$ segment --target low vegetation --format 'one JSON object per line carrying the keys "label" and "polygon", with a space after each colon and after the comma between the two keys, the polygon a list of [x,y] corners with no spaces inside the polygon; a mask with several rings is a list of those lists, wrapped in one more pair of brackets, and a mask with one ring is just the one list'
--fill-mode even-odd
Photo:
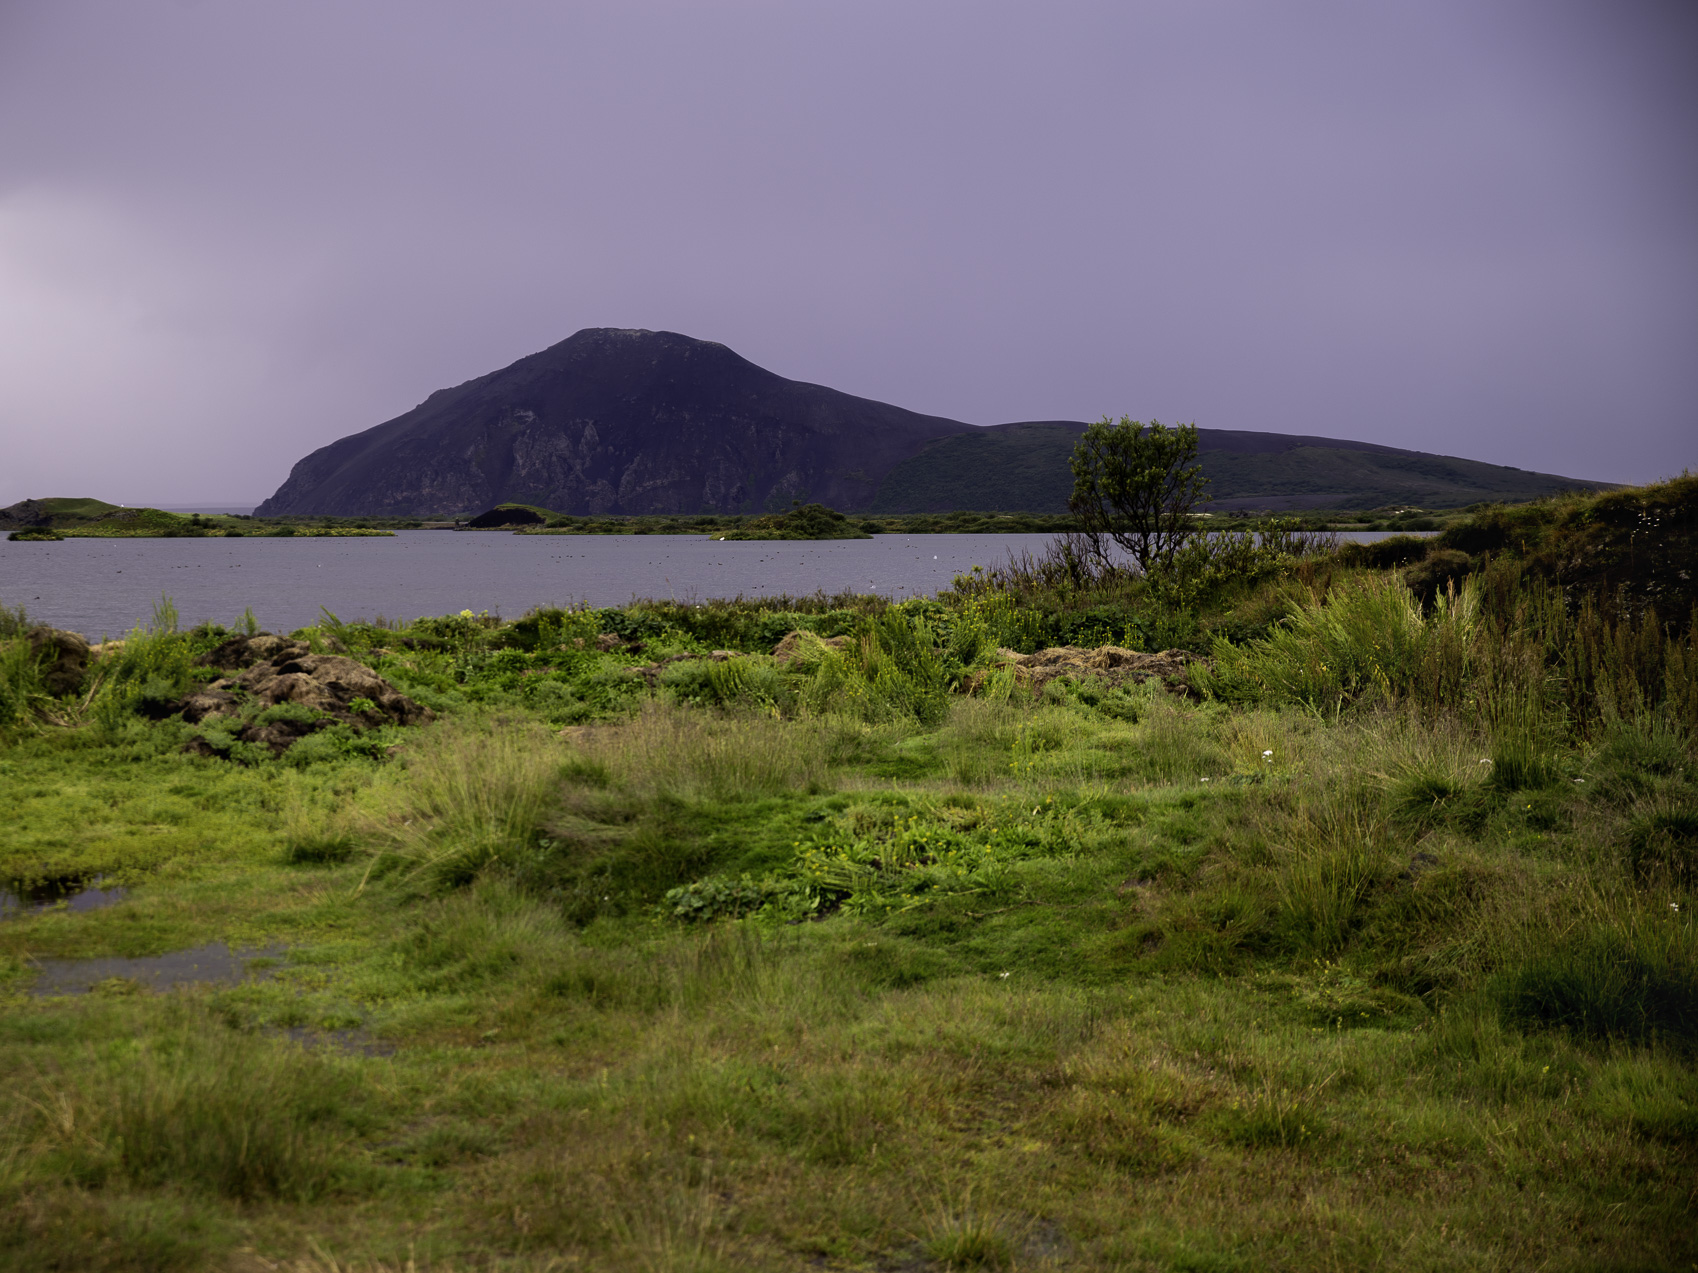
{"label": "low vegetation", "polygon": [[[955,511],[934,513],[846,515],[824,508],[792,527],[789,514],[566,515],[532,505],[503,504],[479,514],[433,519],[388,517],[282,516],[260,518],[241,514],[178,514],[150,508],[126,508],[94,500],[45,499],[0,509],[0,528],[12,542],[54,542],[67,538],[291,537],[379,535],[410,529],[502,530],[508,533],[555,535],[654,534],[701,535],[732,539],[853,538],[881,534],[1063,534],[1078,531],[1079,523],[1071,514]],[[1199,515],[1198,525],[1207,529],[1259,530],[1274,522],[1308,530],[1435,531],[1486,507],[1431,511],[1401,505],[1364,511],[1329,510],[1273,516],[1240,509]]]}
{"label": "low vegetation", "polygon": [[[96,649],[78,688],[49,693],[24,611],[0,609],[0,870],[22,907],[0,922],[0,1269],[834,1269],[1689,1268],[1698,1255],[1691,1219],[1698,1154],[1698,621],[1690,585],[1698,478],[1479,514],[1431,539],[1336,547],[1298,533],[1196,541],[1162,578],[1104,571],[1068,547],[964,578],[939,598],[899,603],[852,595],[353,622],[329,614],[295,639],[357,660],[435,716],[428,726],[336,720],[286,749],[207,754],[175,706],[220,672],[202,663],[231,633],[179,627],[167,603],[120,647]],[[284,952],[248,981],[157,993],[117,978],[75,997],[30,997],[39,960],[161,954],[211,941]],[[1022,656],[1055,645],[1183,654],[1042,678]],[[103,910],[26,905],[96,879],[127,894]]]}
{"label": "low vegetation", "polygon": [[67,538],[152,538],[272,536],[363,536],[392,534],[394,529],[423,525],[417,520],[321,518],[256,519],[248,515],[191,513],[182,514],[146,507],[119,506],[92,499],[31,499],[0,510],[0,530],[10,529],[9,542],[58,541]]}

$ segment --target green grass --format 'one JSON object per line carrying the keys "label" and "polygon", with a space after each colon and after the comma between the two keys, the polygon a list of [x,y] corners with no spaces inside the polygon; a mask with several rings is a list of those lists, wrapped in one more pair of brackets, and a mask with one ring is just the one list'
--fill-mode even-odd
{"label": "green grass", "polygon": [[[0,875],[19,881],[107,876],[130,891],[103,911],[53,909],[0,921],[0,1269],[658,1269],[1685,1268],[1698,1257],[1689,1214],[1698,1140],[1698,932],[1692,920],[1698,765],[1680,629],[1594,644],[1609,660],[1582,664],[1539,586],[1480,571],[1471,620],[1419,601],[1364,565],[1304,561],[1252,592],[1225,592],[1193,629],[1241,632],[1191,693],[1054,683],[1037,695],[995,664],[998,643],[1041,641],[1064,614],[975,593],[894,608],[868,599],[536,613],[514,623],[457,615],[399,627],[326,618],[304,638],[338,643],[438,711],[437,723],[356,746],[238,764],[182,751],[191,729],[159,709],[205,674],[192,660],[219,632],[176,632],[166,607],[78,701],[43,699],[19,661],[0,759]],[[158,994],[113,981],[82,997],[29,998],[33,960],[160,953],[214,941],[287,950],[262,979]],[[780,667],[763,651],[794,625],[853,638]],[[653,684],[630,670],[678,654]]]}

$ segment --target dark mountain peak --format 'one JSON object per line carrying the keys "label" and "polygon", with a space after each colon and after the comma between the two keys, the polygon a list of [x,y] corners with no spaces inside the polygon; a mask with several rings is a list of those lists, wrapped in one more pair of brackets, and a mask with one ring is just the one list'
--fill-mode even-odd
{"label": "dark mountain peak", "polygon": [[746,360],[725,345],[663,330],[589,328],[503,369],[439,392],[400,417],[317,450],[298,463],[280,490],[256,510],[263,515],[295,513],[430,515],[480,510],[502,502],[533,504],[573,513],[756,512],[812,500],[851,510],[867,507],[884,474],[926,441],[973,427],[781,377]]}
{"label": "dark mountain peak", "polygon": [[669,331],[611,328],[584,328],[565,340],[513,365],[512,371],[532,363],[540,370],[606,379],[641,376],[683,377],[696,386],[708,382],[766,387],[788,382],[742,357],[725,345]]}

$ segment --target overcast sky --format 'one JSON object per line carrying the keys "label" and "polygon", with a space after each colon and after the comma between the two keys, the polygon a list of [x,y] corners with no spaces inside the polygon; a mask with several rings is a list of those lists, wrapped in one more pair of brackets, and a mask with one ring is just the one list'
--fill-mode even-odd
{"label": "overcast sky", "polygon": [[0,0],[0,505],[31,495],[93,495],[124,503],[257,502],[309,451],[592,325],[668,329],[719,341],[776,373],[975,423],[1117,415],[1369,440],[1583,477],[1644,482],[1698,463],[1698,4],[1628,0],[1028,3],[824,0]]}

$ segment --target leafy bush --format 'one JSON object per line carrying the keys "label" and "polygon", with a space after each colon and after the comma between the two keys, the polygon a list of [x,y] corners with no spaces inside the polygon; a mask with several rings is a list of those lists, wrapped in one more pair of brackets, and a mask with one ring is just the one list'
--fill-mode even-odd
{"label": "leafy bush", "polygon": [[707,879],[669,890],[664,897],[664,903],[673,917],[693,921],[703,921],[740,917],[760,909],[768,899],[770,889],[745,877],[737,880]]}

